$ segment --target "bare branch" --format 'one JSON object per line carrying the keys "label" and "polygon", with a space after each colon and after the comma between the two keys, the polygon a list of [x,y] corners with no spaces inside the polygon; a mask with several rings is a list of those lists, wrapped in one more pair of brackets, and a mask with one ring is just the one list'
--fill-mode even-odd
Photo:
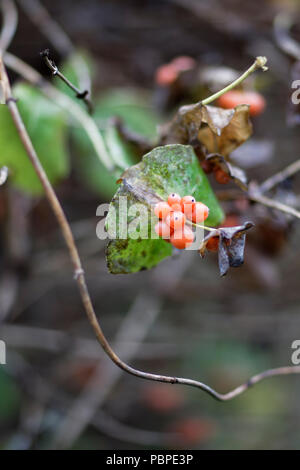
{"label": "bare branch", "polygon": [[293,24],[293,20],[290,14],[286,12],[280,12],[275,18],[273,24],[273,29],[275,40],[281,50],[294,59],[300,60],[300,44],[290,36],[290,30]]}
{"label": "bare branch", "polygon": [[44,60],[46,64],[51,71],[53,75],[59,77],[75,94],[77,98],[83,101],[86,105],[89,113],[92,114],[93,110],[93,106],[91,101],[88,96],[89,94],[89,90],[80,91],[63,73],[59,71],[58,67],[50,56],[50,52],[48,48],[40,53],[41,56]]}
{"label": "bare branch", "polygon": [[288,166],[286,168],[275,174],[266,180],[259,186],[260,192],[264,193],[267,192],[272,189],[277,185],[279,184],[296,173],[300,171],[300,159],[294,162]]}
{"label": "bare branch", "polygon": [[0,37],[0,49],[2,52],[2,54],[7,50],[15,34],[17,26],[18,20],[18,16],[17,11],[13,3],[9,0],[2,0],[1,9],[2,7],[3,24],[2,31]]}
{"label": "bare branch", "polygon": [[254,201],[266,206],[280,211],[300,219],[300,212],[297,210],[293,208],[274,199],[269,198],[260,193],[260,189],[256,187],[252,186],[252,188],[249,187],[248,196],[250,200]]}

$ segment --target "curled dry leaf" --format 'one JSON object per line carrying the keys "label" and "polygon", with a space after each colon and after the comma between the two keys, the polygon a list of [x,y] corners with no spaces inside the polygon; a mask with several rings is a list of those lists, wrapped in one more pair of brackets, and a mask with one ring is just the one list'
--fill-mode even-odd
{"label": "curled dry leaf", "polygon": [[247,191],[247,178],[246,174],[242,169],[237,166],[232,164],[225,160],[223,156],[219,154],[211,154],[206,157],[205,161],[208,161],[212,168],[212,169],[219,168],[223,171],[242,189]]}
{"label": "curled dry leaf", "polygon": [[204,257],[206,246],[209,240],[214,237],[219,237],[218,259],[219,265],[220,275],[223,276],[227,273],[230,267],[238,267],[242,265],[244,261],[244,252],[246,236],[246,231],[255,225],[251,222],[246,222],[242,225],[233,227],[221,227],[210,233],[205,237],[199,250],[201,257]]}
{"label": "curled dry leaf", "polygon": [[247,140],[252,135],[252,126],[249,119],[249,105],[239,105],[232,109],[224,109],[212,106],[205,106],[199,101],[198,103],[180,107],[178,112],[170,123],[165,126],[161,129],[162,139],[162,143],[177,143],[197,145],[199,142],[204,145],[208,153],[219,153],[226,157],[235,149]]}
{"label": "curled dry leaf", "polygon": [[[227,110],[219,108],[208,106],[210,120],[207,122],[208,126],[200,128],[198,135],[198,139],[205,147],[209,153],[218,153],[222,155],[226,158],[230,153],[246,141],[252,135],[252,126],[249,117],[249,106],[245,104],[236,106],[234,109]],[[214,108],[214,111],[209,111]]]}

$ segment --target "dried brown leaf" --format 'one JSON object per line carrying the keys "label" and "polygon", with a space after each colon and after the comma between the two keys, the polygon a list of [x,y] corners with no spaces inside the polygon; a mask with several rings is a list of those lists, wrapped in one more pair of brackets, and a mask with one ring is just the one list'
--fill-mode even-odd
{"label": "dried brown leaf", "polygon": [[[206,148],[209,153],[218,153],[222,155],[226,158],[230,153],[246,141],[252,135],[252,126],[249,117],[249,105],[239,105],[230,110],[225,110],[221,108],[214,108],[213,112],[209,109],[209,115],[208,126],[200,128],[198,135],[198,139]],[[213,108],[208,106],[206,108]]]}
{"label": "dried brown leaf", "polygon": [[220,275],[223,276],[227,273],[230,267],[238,267],[242,265],[244,261],[244,252],[246,236],[246,231],[255,225],[251,222],[247,222],[240,226],[219,228],[212,232],[211,232],[205,237],[199,250],[200,255],[203,257],[205,253],[207,244],[210,239],[214,237],[219,237],[218,261],[219,265]]}

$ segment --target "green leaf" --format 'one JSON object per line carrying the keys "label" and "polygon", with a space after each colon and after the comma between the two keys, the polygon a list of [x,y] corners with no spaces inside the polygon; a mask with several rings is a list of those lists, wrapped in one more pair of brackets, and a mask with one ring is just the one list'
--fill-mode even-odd
{"label": "green leaf", "polygon": [[[153,216],[151,207],[161,199],[166,200],[170,192],[176,192],[182,196],[190,194],[210,208],[210,214],[206,223],[211,226],[218,225],[225,216],[216,198],[191,146],[177,144],[158,147],[145,155],[140,163],[130,168],[123,174],[121,185],[111,203],[106,221],[106,226],[111,239],[107,248],[107,263],[109,271],[114,274],[131,273],[151,268],[157,264],[172,253],[172,248],[169,243],[161,239],[154,239],[151,231]],[[123,233],[124,223],[128,226],[138,220],[138,216],[128,216],[131,206],[141,202],[147,210],[147,228],[146,233],[136,240],[129,237],[125,239]],[[127,197],[127,206],[121,203],[121,197]],[[116,229],[114,239],[112,236],[116,222]]]}
{"label": "green leaf", "polygon": [[[114,90],[109,91],[96,102],[94,117],[102,134],[109,154],[117,166],[124,169],[136,163],[139,158],[134,148],[120,134],[111,121],[111,118],[116,117],[121,118],[128,129],[141,135],[147,138],[155,138],[158,118],[151,109],[149,102],[149,98],[147,94],[138,90]],[[116,178],[110,174],[95,155],[94,150],[88,138],[82,130],[78,128],[74,128],[72,133],[78,156],[75,164],[77,168],[79,176],[89,188],[107,198],[111,199],[117,188],[115,181]]]}
{"label": "green leaf", "polygon": [[146,91],[137,89],[114,89],[106,91],[97,102],[95,112],[95,117],[99,123],[113,116],[121,118],[130,130],[150,139],[155,139],[157,136],[157,127],[160,121],[151,104],[151,97]]}
{"label": "green leaf", "polygon": [[0,419],[2,422],[6,419],[10,419],[17,414],[20,406],[20,394],[18,390],[17,386],[14,380],[2,370],[0,368],[0,389],[1,393],[0,408]]}
{"label": "green leaf", "polygon": [[[26,128],[31,138],[36,151],[49,179],[53,185],[68,175],[69,167],[68,155],[65,148],[65,135],[66,125],[64,113],[53,103],[32,87],[24,84],[19,84],[13,89],[14,96],[19,99],[18,106]],[[15,186],[31,194],[36,195],[43,193],[43,189],[38,179],[14,125],[8,109],[5,105],[0,105],[0,166],[6,165],[10,170],[10,179]]]}

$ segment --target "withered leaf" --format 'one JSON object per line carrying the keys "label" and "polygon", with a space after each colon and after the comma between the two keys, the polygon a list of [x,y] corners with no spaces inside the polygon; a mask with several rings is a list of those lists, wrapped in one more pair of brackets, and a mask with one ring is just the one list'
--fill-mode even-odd
{"label": "withered leaf", "polygon": [[247,190],[247,178],[246,174],[242,169],[237,166],[232,164],[225,160],[223,156],[219,154],[211,154],[206,157],[207,161],[211,164],[212,168],[221,168],[238,186],[244,190]]}
{"label": "withered leaf", "polygon": [[232,109],[225,109],[212,106],[205,106],[200,102],[197,103],[180,107],[177,113],[171,122],[161,128],[161,142],[164,144],[177,143],[197,145],[199,142],[204,145],[208,153],[219,153],[226,157],[236,148],[248,139],[252,133],[252,126],[249,119],[249,105],[239,105]]}
{"label": "withered leaf", "polygon": [[214,237],[219,237],[218,259],[220,275],[223,276],[227,273],[230,267],[238,267],[242,265],[244,261],[244,252],[246,236],[246,231],[255,225],[251,222],[247,222],[240,226],[219,228],[212,232],[211,232],[205,237],[199,250],[200,255],[203,257],[205,253],[207,244],[210,239]]}
{"label": "withered leaf", "polygon": [[[246,141],[252,135],[252,125],[249,118],[249,106],[245,104],[236,106],[233,110],[225,110],[221,108],[214,108],[216,111],[209,113],[210,121],[209,119],[206,127],[201,127],[198,134],[198,139],[206,148],[209,153],[218,153],[222,155],[226,158],[230,153]],[[208,106],[207,106],[207,108],[213,108]],[[212,120],[213,126],[211,123]]]}
{"label": "withered leaf", "polygon": [[196,139],[203,119],[203,106],[201,102],[197,102],[199,103],[189,105],[181,106],[171,122],[165,125],[160,128],[161,134],[161,140],[163,144],[172,144],[176,143],[187,144],[191,142]]}

